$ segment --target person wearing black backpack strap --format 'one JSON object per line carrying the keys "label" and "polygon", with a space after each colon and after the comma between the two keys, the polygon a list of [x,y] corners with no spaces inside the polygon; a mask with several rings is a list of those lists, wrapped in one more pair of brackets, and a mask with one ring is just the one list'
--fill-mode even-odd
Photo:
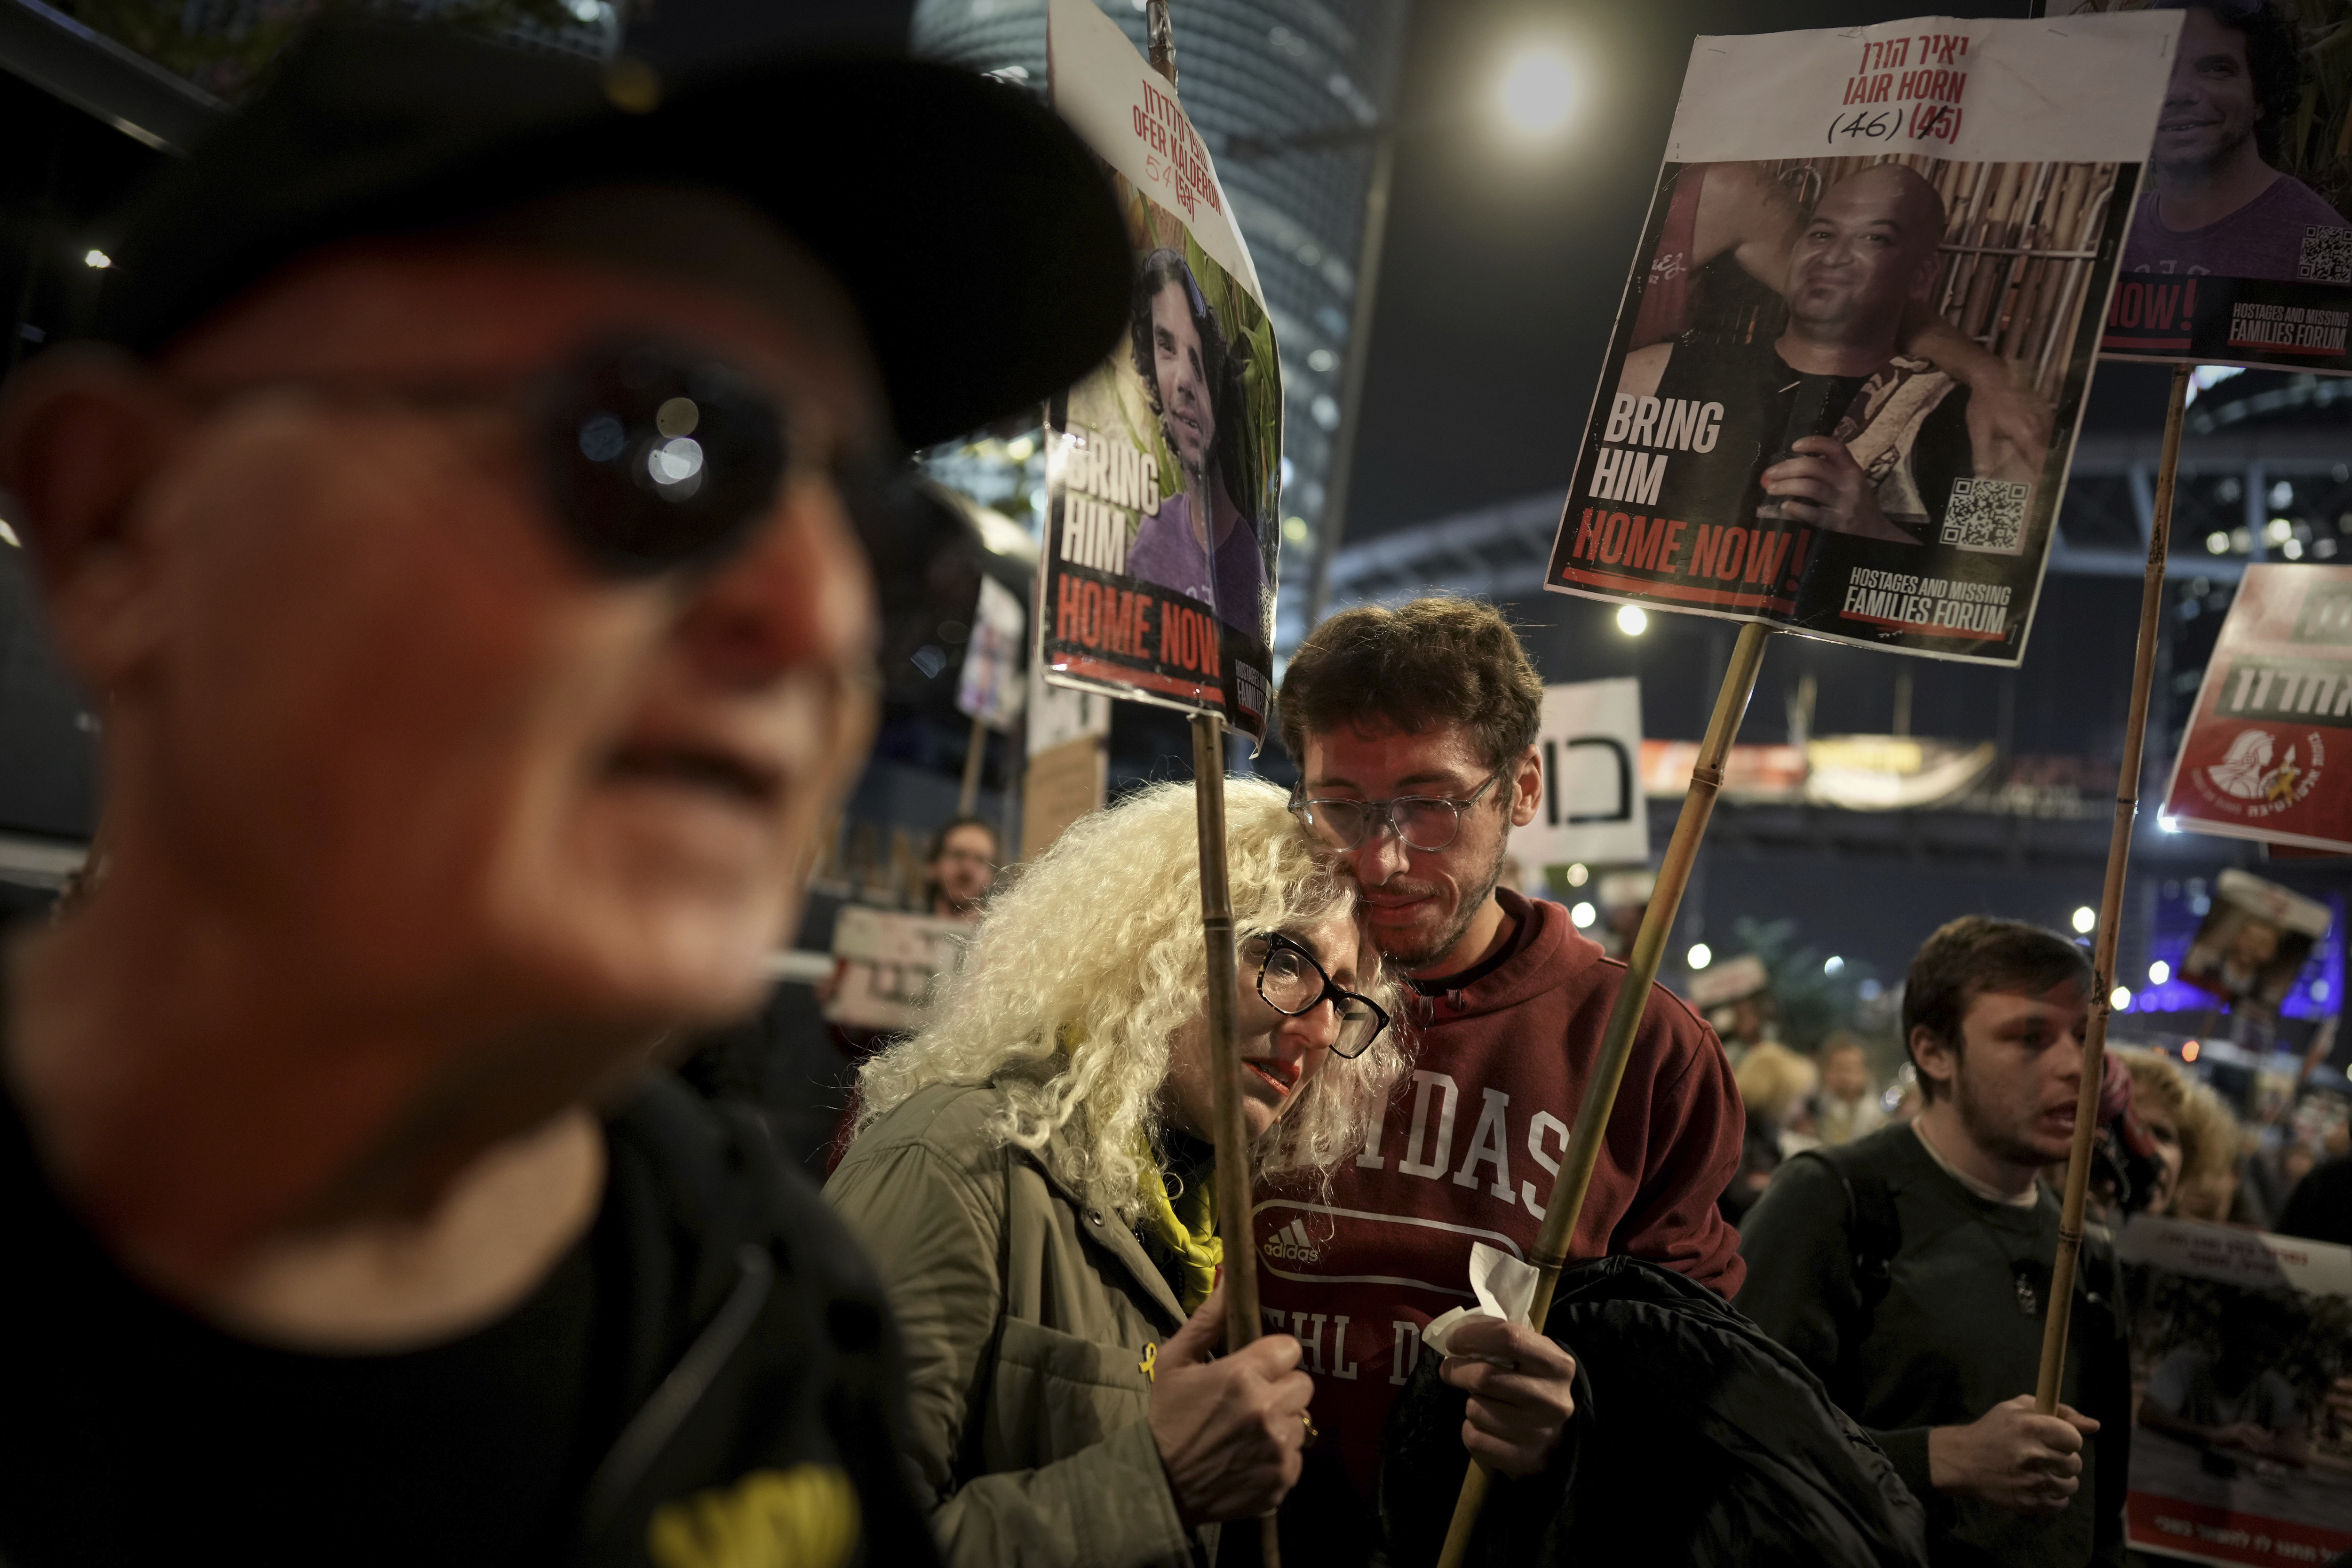
{"label": "person wearing black backpack strap", "polygon": [[1820,1376],[1839,1405],[1872,1434],[1928,1510],[1929,1556],[1937,1568],[2039,1568],[2120,1563],[2130,1415],[2129,1368],[2110,1241],[2094,1226],[2077,1275],[2060,1412],[2044,1417],[2032,1408],[2057,1237],[2059,1203],[2037,1173],[2068,1157],[2094,976],[2082,949],[2061,935],[2024,923],[1970,916],[1939,928],[1915,955],[1905,995],[1903,1026],[1927,1102],[1919,1117],[1839,1148],[1811,1151],[1787,1163],[1748,1217],[1740,1242],[1748,1274],[1736,1305]]}

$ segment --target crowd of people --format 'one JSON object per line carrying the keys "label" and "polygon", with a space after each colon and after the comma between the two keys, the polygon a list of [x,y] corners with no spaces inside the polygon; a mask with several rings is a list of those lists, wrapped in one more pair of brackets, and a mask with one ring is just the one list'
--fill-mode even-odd
{"label": "crowd of people", "polygon": [[[1653,988],[1546,1321],[1456,1316],[1533,1249],[1627,969],[1503,873],[1510,835],[1543,801],[1539,676],[1492,607],[1444,597],[1332,616],[1293,655],[1276,707],[1297,788],[1229,780],[1225,821],[1238,952],[1237,1082],[1209,1048],[1192,787],[1164,783],[1090,816],[1002,882],[985,824],[950,824],[932,856],[933,911],[975,923],[915,1031],[866,1045],[837,1169],[820,1196],[753,1110],[665,1070],[685,1040],[747,1011],[874,725],[874,621],[891,584],[887,439],[935,440],[1034,405],[1101,359],[1125,329],[1131,258],[1092,156],[1026,96],[942,68],[789,61],[667,95],[450,34],[345,21],[315,34],[252,105],[126,213],[92,342],[44,353],[0,397],[0,468],[58,647],[105,711],[105,847],[68,905],[9,942],[0,1005],[0,1192],[15,1266],[0,1303],[0,1558],[17,1568],[230,1555],[247,1562],[1143,1565],[1248,1562],[1270,1513],[1294,1564],[1432,1561],[1468,1458],[1495,1478],[1473,1561],[2038,1565],[2116,1562],[2133,1394],[2108,1247],[2087,1249],[2056,1414],[2030,1398],[2042,1330],[2094,980],[2071,938],[1972,915],[1927,938],[1902,993],[1915,1113],[1885,1121],[1859,1047],[1748,1044],[1737,1065],[1697,1011]],[[2210,1201],[2230,1137],[2170,1064],[2135,1058],[2128,1077],[2175,1208]],[[1213,1106],[1232,1089],[1252,1142],[1251,1235],[1219,1235]],[[973,165],[1023,173],[980,194],[992,242],[940,291],[933,247]],[[1255,1250],[1265,1333],[1223,1344],[1223,1289],[1236,1242]],[[889,178],[911,196],[845,230],[826,180]],[[2192,1428],[2231,1371],[2179,1362],[2158,1381]],[[780,169],[761,149],[799,135],[844,167]]]}

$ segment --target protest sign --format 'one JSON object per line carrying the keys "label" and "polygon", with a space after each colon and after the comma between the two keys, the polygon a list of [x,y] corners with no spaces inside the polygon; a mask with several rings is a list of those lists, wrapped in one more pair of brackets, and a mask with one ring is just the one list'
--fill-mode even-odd
{"label": "protest sign", "polygon": [[1642,752],[1640,682],[1624,679],[1547,686],[1536,741],[1543,760],[1544,789],[1535,821],[1511,831],[1510,851],[1529,867],[1646,862],[1650,853],[1647,811],[1639,773]]}
{"label": "protest sign", "polygon": [[1026,735],[1026,752],[1031,759],[1081,736],[1102,738],[1108,735],[1111,719],[1110,699],[1087,690],[1046,684],[1043,662],[1033,661],[1029,667]]}
{"label": "protest sign", "polygon": [[905,1030],[916,1026],[937,974],[954,969],[961,957],[960,943],[972,930],[967,921],[850,905],[839,910],[834,931],[835,989],[823,1010],[827,1021],[862,1029]]}
{"label": "protest sign", "polygon": [[2326,936],[2334,921],[2330,907],[2233,868],[2220,872],[2208,910],[2179,967],[2177,977],[2236,1006],[2245,1005],[2274,1018],[2317,941]]}
{"label": "protest sign", "polygon": [[[2147,154],[2146,181],[2133,213],[2100,350],[2107,355],[2352,374],[2347,334],[2352,313],[2352,168],[2344,156],[2352,81],[2336,61],[2352,13],[2352,0],[2245,0],[2240,4],[2188,7],[2161,117]],[[2117,0],[2058,0],[2052,12],[2080,14],[2117,9]]]}
{"label": "protest sign", "polygon": [[1594,404],[1547,577],[1550,590],[1718,616],[1891,651],[2014,666],[2025,647],[2115,268],[2181,24],[2178,12],[2048,21],[1923,19],[1854,28],[1696,40],[1669,144]]}
{"label": "protest sign", "polygon": [[2352,1248],[2143,1214],[2131,1219],[2118,1237],[2138,1415],[2132,1435],[2126,1534],[2129,1545],[2171,1558],[2221,1564],[2320,1564],[2352,1546],[2352,1436],[2326,1405],[2330,1381],[2345,1373],[2352,1342]]}
{"label": "protest sign", "polygon": [[1019,598],[992,577],[982,574],[959,679],[957,704],[960,710],[980,721],[1003,729],[1022,712],[1027,690],[1022,676],[1021,659],[1026,629],[1025,611]]}
{"label": "protest sign", "polygon": [[2195,831],[2342,852],[2352,850],[2352,567],[2259,564],[2248,566],[2209,659],[2162,808],[2179,826]]}
{"label": "protest sign", "polygon": [[1262,739],[1268,710],[1279,520],[1282,397],[1275,341],[1256,275],[1202,142],[1171,89],[1090,0],[1050,0],[1048,62],[1055,105],[1097,153],[1125,215],[1135,255],[1129,332],[1111,356],[1048,410],[1046,549],[1039,577],[1039,659],[1053,682],[1221,716],[1231,727]]}

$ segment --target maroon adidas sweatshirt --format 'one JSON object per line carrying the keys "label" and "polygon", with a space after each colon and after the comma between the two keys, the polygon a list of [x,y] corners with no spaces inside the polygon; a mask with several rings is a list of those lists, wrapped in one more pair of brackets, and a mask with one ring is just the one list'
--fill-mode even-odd
{"label": "maroon adidas sweatshirt", "polygon": [[[1313,1415],[1364,1498],[1373,1495],[1382,1431],[1391,1402],[1418,1359],[1421,1328],[1451,1307],[1475,1304],[1467,1281],[1471,1246],[1480,1240],[1523,1258],[1531,1247],[1625,967],[1574,930],[1564,907],[1499,891],[1507,911],[1523,923],[1506,962],[1465,987],[1425,998],[1411,1075],[1392,1100],[1376,1142],[1338,1168],[1328,1200],[1285,1184],[1262,1185],[1255,1209],[1261,1297],[1268,1323],[1298,1337],[1316,1384]],[[1622,1252],[1671,1268],[1729,1298],[1745,1275],[1736,1236],[1715,1205],[1742,1160],[1743,1111],[1724,1050],[1713,1031],[1681,1000],[1658,987],[1647,1006],[1570,1251],[1578,1258]]]}

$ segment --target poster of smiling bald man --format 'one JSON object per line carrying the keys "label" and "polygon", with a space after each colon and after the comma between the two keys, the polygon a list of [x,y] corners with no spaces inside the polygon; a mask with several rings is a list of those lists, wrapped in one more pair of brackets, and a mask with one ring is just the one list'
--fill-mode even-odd
{"label": "poster of smiling bald man", "polygon": [[1549,573],[1548,589],[1740,619],[1893,651],[2008,666],[2022,657],[2106,302],[2181,22],[2177,12],[2046,21],[1919,19],[1865,27],[1696,40],[1664,165],[1591,413]]}
{"label": "poster of smiling bald man", "polygon": [[1090,0],[1051,0],[1048,11],[1049,65],[1055,105],[1097,153],[1125,215],[1134,252],[1129,333],[1109,357],[1048,411],[1047,547],[1040,577],[1039,657],[1049,681],[1223,716],[1232,727],[1262,740],[1267,713],[1279,529],[1282,388],[1275,340],[1254,266],[1202,141],[1170,86]]}

